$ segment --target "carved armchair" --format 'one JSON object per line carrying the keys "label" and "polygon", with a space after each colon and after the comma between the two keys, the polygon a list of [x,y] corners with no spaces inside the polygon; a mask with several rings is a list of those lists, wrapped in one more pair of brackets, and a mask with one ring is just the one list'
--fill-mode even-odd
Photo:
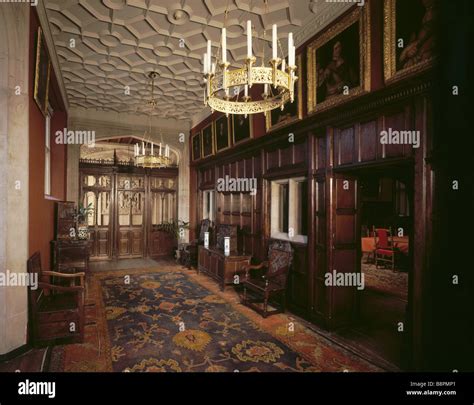
{"label": "carved armchair", "polygon": [[198,250],[198,246],[204,244],[204,236],[205,232],[209,232],[211,229],[211,222],[208,218],[201,221],[199,235],[198,239],[193,241],[188,244],[183,245],[180,251],[180,263],[190,268],[193,266],[195,267],[197,266]]}
{"label": "carved armchair", "polygon": [[[42,271],[40,253],[36,252],[29,259],[27,265],[29,274],[36,274],[38,282],[38,289],[29,288],[28,299],[29,303],[30,335],[35,346],[40,346],[56,342],[67,343],[82,343],[84,335],[84,283],[85,273],[83,272],[65,274],[51,271]],[[44,277],[49,277],[49,282],[42,281]]]}
{"label": "carved armchair", "polygon": [[[270,242],[268,253],[268,260],[258,265],[248,265],[245,269],[245,278],[242,283],[243,287],[243,296],[242,303],[258,312],[264,317],[285,311],[286,301],[286,288],[289,270],[291,266],[293,258],[293,250],[289,242],[276,240]],[[273,310],[268,310],[269,303],[276,308]],[[279,298],[279,305],[274,302],[274,298]]]}

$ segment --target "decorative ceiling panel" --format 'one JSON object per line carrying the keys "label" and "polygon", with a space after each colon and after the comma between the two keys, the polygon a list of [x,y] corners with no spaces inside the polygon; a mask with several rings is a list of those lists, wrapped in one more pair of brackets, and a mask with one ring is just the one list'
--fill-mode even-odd
{"label": "decorative ceiling panel", "polygon": [[[206,40],[211,39],[215,56],[219,46],[221,30],[227,4],[229,8],[227,21],[229,60],[232,66],[239,67],[246,55],[246,41],[244,30],[246,20],[251,19],[261,37],[266,26],[266,41],[254,41],[254,53],[259,57],[270,54],[271,25],[277,22],[283,49],[286,49],[286,39],[289,32],[297,32],[306,24],[313,24],[321,3],[327,19],[328,4],[321,0],[268,0],[268,9],[262,0],[183,0],[179,1],[153,0],[45,0],[48,18],[70,106],[124,113],[140,113],[150,96],[148,73],[156,70],[159,74],[155,91],[158,96],[158,106],[156,112],[160,117],[189,120],[204,109],[202,98],[202,56],[206,49]],[[329,3],[334,11],[334,18],[340,13],[341,5]],[[127,85],[130,89],[130,94],[125,94]]]}

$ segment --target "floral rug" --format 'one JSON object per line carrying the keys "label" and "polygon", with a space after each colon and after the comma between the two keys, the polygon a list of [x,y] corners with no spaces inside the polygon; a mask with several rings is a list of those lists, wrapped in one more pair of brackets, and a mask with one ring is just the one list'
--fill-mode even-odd
{"label": "floral rug", "polygon": [[135,269],[94,273],[89,276],[87,294],[85,340],[83,344],[56,346],[52,352],[49,371],[99,371],[138,372],[142,371],[187,372],[225,372],[350,371],[381,371],[380,369],[311,330],[288,314],[278,314],[265,319],[250,309],[241,305],[235,292],[231,287],[222,293],[215,282],[204,275],[171,264],[152,269]]}

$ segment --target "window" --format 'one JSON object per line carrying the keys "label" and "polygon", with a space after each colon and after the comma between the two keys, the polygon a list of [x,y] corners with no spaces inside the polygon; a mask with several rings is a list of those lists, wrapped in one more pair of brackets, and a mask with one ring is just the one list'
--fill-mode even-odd
{"label": "window", "polygon": [[303,243],[307,243],[308,226],[308,184],[306,178],[296,178],[274,181],[271,184],[271,238],[288,240]]}
{"label": "window", "polygon": [[44,191],[45,195],[50,196],[51,194],[51,127],[50,129],[51,123],[51,117],[50,113],[46,116],[45,129],[45,164]]}
{"label": "window", "polygon": [[214,192],[215,191],[212,190],[208,191],[204,191],[203,194],[203,219],[209,219],[210,221],[214,221]]}

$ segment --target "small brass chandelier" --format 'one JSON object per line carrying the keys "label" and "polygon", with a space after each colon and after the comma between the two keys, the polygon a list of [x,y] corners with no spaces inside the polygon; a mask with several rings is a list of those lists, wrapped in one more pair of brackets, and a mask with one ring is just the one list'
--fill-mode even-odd
{"label": "small brass chandelier", "polygon": [[[154,82],[158,75],[156,72],[151,72],[148,76],[151,80],[151,100],[147,102],[147,107],[150,107],[149,118],[149,127],[148,132],[145,130],[144,138],[145,140],[134,145],[134,155],[135,165],[144,168],[165,168],[170,166],[172,162],[170,156],[170,147],[162,142],[156,145],[151,141],[152,131],[152,114],[158,104],[154,96]],[[147,138],[151,140],[148,143],[146,140]]]}
{"label": "small brass chandelier", "polygon": [[[221,36],[221,43],[214,63],[212,59],[211,40],[207,41],[207,51],[203,57],[203,69],[205,86],[204,95],[204,104],[210,107],[212,111],[219,111],[227,114],[242,115],[265,113],[277,108],[283,109],[287,101],[294,102],[294,86],[298,78],[295,74],[297,67],[295,63],[295,48],[292,32],[288,36],[288,65],[284,54],[278,55],[278,49],[277,24],[272,25],[272,57],[265,67],[265,56],[263,51],[262,66],[256,66],[257,58],[253,55],[252,44],[252,22],[247,20],[247,57],[241,69],[229,70],[230,64],[227,59],[227,36],[226,27],[228,7],[225,12],[224,25]],[[263,84],[264,90],[261,98],[253,100],[249,95],[249,90],[255,84]],[[245,87],[243,99],[239,99],[241,86]],[[265,5],[268,14],[268,1],[264,0]],[[219,51],[222,51],[222,58],[219,62]]]}

